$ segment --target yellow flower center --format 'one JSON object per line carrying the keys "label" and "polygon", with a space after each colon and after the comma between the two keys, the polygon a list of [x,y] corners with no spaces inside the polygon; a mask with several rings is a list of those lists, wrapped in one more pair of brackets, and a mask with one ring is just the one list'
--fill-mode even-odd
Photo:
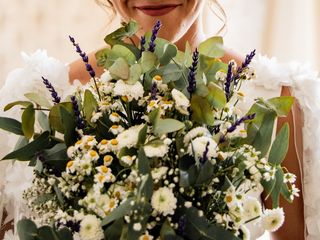
{"label": "yellow flower center", "polygon": [[123,96],[121,97],[122,101],[127,102],[128,102],[128,97],[127,96]]}
{"label": "yellow flower center", "polygon": [[101,175],[100,174],[98,178],[99,182],[103,182],[105,178],[105,176]]}
{"label": "yellow flower center", "polygon": [[172,104],[172,101],[166,100],[162,102],[165,104]]}
{"label": "yellow flower center", "polygon": [[78,140],[76,143],[76,145],[78,145],[82,144],[82,140]]}
{"label": "yellow flower center", "polygon": [[120,198],[121,195],[119,191],[116,191],[114,194],[117,199],[121,199]]}
{"label": "yellow flower center", "polygon": [[96,151],[92,150],[89,152],[89,153],[91,157],[96,157],[98,155]]}
{"label": "yellow flower center", "polygon": [[233,199],[232,196],[226,196],[226,201],[227,203],[231,203]]}
{"label": "yellow flower center", "polygon": [[74,161],[69,161],[67,164],[67,168],[71,168],[73,165]]}
{"label": "yellow flower center", "polygon": [[114,129],[118,129],[119,127],[119,125],[112,125],[112,127],[110,128]]}
{"label": "yellow flower center", "polygon": [[105,156],[104,157],[104,162],[111,162],[113,158],[111,157],[113,156],[107,155]]}
{"label": "yellow flower center", "polygon": [[103,173],[107,173],[108,172],[108,168],[105,166],[101,166],[101,170]]}
{"label": "yellow flower center", "polygon": [[150,107],[152,107],[157,103],[155,101],[151,101],[149,104]]}
{"label": "yellow flower center", "polygon": [[111,115],[115,117],[119,117],[119,114],[115,112],[114,111]]}
{"label": "yellow flower center", "polygon": [[88,136],[88,140],[89,142],[94,140],[94,137],[90,136],[89,138]]}
{"label": "yellow flower center", "polygon": [[157,81],[161,81],[162,79],[163,78],[159,75],[155,75],[157,76],[154,76],[154,79]]}
{"label": "yellow flower center", "polygon": [[104,139],[100,142],[101,145],[105,145],[108,144],[108,140]]}
{"label": "yellow flower center", "polygon": [[113,208],[115,205],[115,201],[113,200],[112,199],[109,203],[109,208]]}
{"label": "yellow flower center", "polygon": [[116,145],[118,145],[118,140],[116,139],[112,139],[111,142],[111,144],[115,146]]}
{"label": "yellow flower center", "polygon": [[244,129],[240,130],[240,133],[246,133],[248,132]]}
{"label": "yellow flower center", "polygon": [[242,92],[238,92],[238,94],[237,92],[238,96],[243,97],[246,95]]}
{"label": "yellow flower center", "polygon": [[88,144],[87,144],[83,147],[88,150],[91,148]]}

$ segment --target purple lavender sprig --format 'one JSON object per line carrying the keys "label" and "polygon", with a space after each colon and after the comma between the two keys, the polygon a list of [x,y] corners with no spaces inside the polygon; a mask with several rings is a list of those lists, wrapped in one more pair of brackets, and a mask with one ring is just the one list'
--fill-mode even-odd
{"label": "purple lavender sprig", "polygon": [[203,155],[201,159],[200,158],[200,163],[203,164],[208,160],[208,155],[210,142],[208,141],[206,145],[205,152],[204,150]]}
{"label": "purple lavender sprig", "polygon": [[227,101],[229,101],[231,96],[231,89],[230,91],[232,80],[233,82],[233,75],[232,70],[233,64],[231,61],[228,65],[228,69],[225,85],[225,94]]}
{"label": "purple lavender sprig", "polygon": [[195,93],[196,87],[196,79],[195,79],[197,68],[198,63],[199,59],[199,53],[197,49],[196,48],[194,52],[193,53],[193,58],[192,56],[193,61],[192,64],[189,68],[190,72],[189,70],[188,80],[189,84],[187,88],[187,89],[190,94],[191,95],[194,91]]}
{"label": "purple lavender sprig", "polygon": [[144,46],[146,42],[146,40],[145,36],[142,36],[140,40],[140,57],[145,50],[145,46]]}
{"label": "purple lavender sprig", "polygon": [[76,119],[76,125],[78,129],[84,129],[85,126],[84,121],[82,117],[80,112],[78,103],[75,96],[71,96],[72,106],[73,104],[73,109]]}
{"label": "purple lavender sprig", "polygon": [[255,118],[256,114],[254,113],[255,114],[251,114],[243,117],[237,120],[236,121],[232,126],[227,129],[227,133],[230,133],[236,130],[237,126],[238,126],[242,123],[248,120],[253,120]]}
{"label": "purple lavender sprig", "polygon": [[91,77],[92,78],[93,78],[95,86],[99,99],[100,101],[101,99],[101,97],[97,83],[95,78],[96,74],[91,65],[89,62],[89,58],[87,54],[81,50],[80,45],[76,43],[74,38],[70,36],[69,37],[69,38],[71,42],[76,48],[76,52],[79,53],[80,56],[85,64],[87,72],[88,72]]}
{"label": "purple lavender sprig", "polygon": [[79,44],[76,43],[74,38],[70,36],[69,37],[69,38],[73,45],[74,46],[76,47],[76,51],[81,57],[86,66],[86,69],[91,77],[94,78],[96,76],[95,72],[92,67],[90,63],[89,65],[89,58],[86,53],[82,51],[79,45]]}
{"label": "purple lavender sprig", "polygon": [[256,54],[256,50],[254,50],[249,54],[247,54],[245,60],[242,64],[241,67],[238,67],[237,71],[234,77],[236,85],[238,83],[237,79],[238,80],[240,76],[240,75],[243,71],[246,67],[247,68],[252,61],[252,60]]}
{"label": "purple lavender sprig", "polygon": [[183,236],[185,235],[185,231],[187,220],[187,219],[186,215],[182,215],[179,219],[178,223],[178,227],[177,231],[179,235]]}
{"label": "purple lavender sprig", "polygon": [[49,81],[49,80],[44,78],[43,76],[42,78],[43,82],[46,87],[51,93],[51,94],[54,104],[56,104],[60,103],[61,99],[58,95],[58,94],[52,85]]}
{"label": "purple lavender sprig", "polygon": [[151,99],[153,100],[157,100],[157,84],[155,81],[152,85],[151,90]]}
{"label": "purple lavender sprig", "polygon": [[162,24],[160,24],[162,23],[158,20],[153,28],[152,33],[151,39],[150,39],[148,51],[153,52],[155,51],[155,47],[156,47],[155,41],[157,37],[157,36]]}

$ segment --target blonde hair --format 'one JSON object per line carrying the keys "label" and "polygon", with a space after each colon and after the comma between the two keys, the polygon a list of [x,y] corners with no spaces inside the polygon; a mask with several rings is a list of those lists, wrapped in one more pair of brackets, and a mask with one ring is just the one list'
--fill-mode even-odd
{"label": "blonde hair", "polygon": [[[211,11],[222,23],[223,24],[216,34],[217,35],[225,35],[227,31],[227,15],[223,7],[219,2],[218,0],[207,0],[207,2]],[[116,12],[111,1],[112,0],[95,0],[96,3],[104,9],[110,11],[112,11],[112,15],[109,20],[110,22],[108,23],[111,23]]]}

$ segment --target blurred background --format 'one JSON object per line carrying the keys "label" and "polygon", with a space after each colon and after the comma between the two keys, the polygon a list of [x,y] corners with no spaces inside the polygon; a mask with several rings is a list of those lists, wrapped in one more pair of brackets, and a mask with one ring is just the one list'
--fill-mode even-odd
{"label": "blurred background", "polygon": [[[0,0],[0,86],[2,86],[8,72],[14,68],[21,66],[22,62],[20,56],[21,50],[30,53],[39,48],[47,49],[49,55],[57,58],[66,63],[73,61],[77,56],[68,40],[68,34],[73,35],[85,50],[89,52],[103,46],[103,38],[107,32],[113,30],[118,21],[115,21],[110,25],[108,13],[96,5],[94,0],[45,0]],[[320,28],[316,26],[320,21],[320,0],[219,0],[227,16],[227,30],[224,34],[226,46],[241,54],[245,54],[256,48],[260,53],[278,57],[282,61],[288,61],[295,60],[303,62],[309,62],[315,69],[320,69]],[[208,36],[216,34],[223,23],[209,9],[205,15],[205,26]],[[222,15],[217,10],[218,16]]]}

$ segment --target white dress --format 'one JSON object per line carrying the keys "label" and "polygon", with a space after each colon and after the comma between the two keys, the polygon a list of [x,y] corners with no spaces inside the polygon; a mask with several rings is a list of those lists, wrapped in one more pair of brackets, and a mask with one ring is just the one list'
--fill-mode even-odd
{"label": "white dress", "polygon": [[[256,70],[257,78],[245,84],[242,89],[247,94],[246,102],[242,104],[243,110],[248,109],[252,104],[255,97],[259,97],[270,98],[280,96],[281,90],[281,86],[290,86],[292,90],[292,94],[297,98],[304,113],[303,142],[304,147],[303,160],[304,177],[303,180],[303,188],[305,211],[305,220],[308,234],[307,239],[312,240],[320,239],[320,192],[317,185],[320,184],[320,149],[318,146],[318,136],[320,136],[320,126],[318,118],[320,115],[320,81],[317,72],[311,70],[308,66],[297,63],[292,63],[284,64],[280,63],[274,58],[269,58],[261,56],[257,56],[252,66]],[[71,86],[68,82],[68,67],[54,59],[47,56],[45,51],[40,50],[29,56],[24,53],[25,67],[14,71],[10,73],[3,88],[0,91],[0,108],[2,109],[7,103],[18,100],[25,100],[23,96],[18,99],[23,93],[38,91],[44,94],[49,94],[41,82],[41,76],[48,78],[53,84],[57,91],[64,96],[73,91],[76,86]],[[28,187],[31,183],[32,175],[32,170],[22,163],[15,163],[13,167],[11,162],[0,162],[1,171],[7,174],[0,174],[0,188],[1,192],[0,199],[2,205],[6,205],[10,214],[9,218],[14,218],[16,222],[23,214],[24,210],[21,197],[22,191]],[[0,157],[13,148],[16,138],[0,130]],[[250,226],[251,234],[251,239],[255,239],[263,234],[263,230],[257,226]],[[0,116],[18,117],[19,109],[6,113],[0,112]],[[7,234],[7,239],[14,239],[9,236],[13,236]],[[255,196],[259,198],[259,192]],[[0,219],[2,215],[0,211]]]}

